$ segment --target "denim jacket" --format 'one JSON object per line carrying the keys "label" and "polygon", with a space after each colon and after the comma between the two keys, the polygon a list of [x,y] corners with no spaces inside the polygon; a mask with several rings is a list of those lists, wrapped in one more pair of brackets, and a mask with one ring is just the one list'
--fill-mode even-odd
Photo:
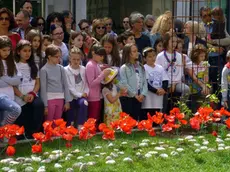
{"label": "denim jacket", "polygon": [[[120,85],[128,89],[128,97],[133,97],[138,94],[137,85],[137,81],[135,69],[133,65],[131,64],[125,64],[121,66],[120,71]],[[144,69],[140,64],[138,61],[138,69],[140,73],[139,72],[140,78],[140,94],[146,96],[147,94],[148,89],[147,86],[146,74]]]}

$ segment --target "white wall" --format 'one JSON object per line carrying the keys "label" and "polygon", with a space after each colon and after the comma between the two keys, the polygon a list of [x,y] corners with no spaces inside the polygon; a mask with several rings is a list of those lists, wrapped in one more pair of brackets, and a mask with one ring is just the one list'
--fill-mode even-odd
{"label": "white wall", "polygon": [[78,22],[82,19],[86,19],[87,17],[87,0],[76,0],[76,7],[75,5],[76,17],[75,15],[76,24],[78,24]]}
{"label": "white wall", "polygon": [[62,12],[64,10],[69,10],[70,8],[69,0],[46,0],[46,4],[45,7],[46,11],[45,13],[45,17],[49,16],[47,15],[53,12]]}

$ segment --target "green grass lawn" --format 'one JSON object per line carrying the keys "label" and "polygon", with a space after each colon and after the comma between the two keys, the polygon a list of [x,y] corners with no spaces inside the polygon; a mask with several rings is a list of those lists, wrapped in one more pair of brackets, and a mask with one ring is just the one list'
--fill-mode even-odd
{"label": "green grass lawn", "polygon": [[[70,150],[65,147],[65,142],[61,140],[55,140],[51,142],[43,144],[43,152],[51,152],[60,149],[63,151],[63,156],[59,159],[48,164],[44,164],[40,162],[32,162],[31,166],[33,167],[35,172],[41,166],[46,166],[46,171],[54,172],[57,171],[61,172],[66,170],[68,168],[72,168],[73,164],[79,162],[86,163],[92,161],[97,163],[92,166],[88,166],[88,171],[97,172],[111,172],[115,171],[124,172],[144,172],[163,171],[161,172],[176,171],[180,172],[183,171],[195,172],[200,171],[210,172],[215,171],[222,172],[230,171],[230,149],[226,150],[218,150],[218,144],[215,137],[210,134],[205,134],[203,139],[198,136],[194,136],[195,142],[191,142],[187,140],[177,140],[180,138],[185,138],[181,136],[167,137],[163,135],[150,138],[146,132],[135,132],[134,134],[128,135],[121,133],[116,133],[116,139],[113,141],[106,141],[101,139],[101,135],[98,135],[87,141],[81,141],[76,138],[74,138],[72,142],[73,146]],[[14,159],[18,157],[31,157],[31,143],[16,144],[16,152]],[[0,163],[0,172],[3,167],[9,167],[18,171],[24,171],[26,166],[21,163],[20,165],[12,166]],[[198,154],[194,151],[201,148],[198,146],[194,146],[194,143],[198,143],[202,146],[206,146],[209,148],[214,148],[216,152],[209,152],[206,150],[201,150]],[[115,164],[106,164],[106,157],[111,154],[119,156],[115,158],[111,156],[116,162]],[[80,149],[80,152],[76,154],[69,160],[65,160],[67,154],[76,149]],[[146,159],[145,154],[151,151],[155,151],[159,152],[156,155],[152,154],[152,157]],[[139,144],[145,139],[149,140],[147,147],[140,147]],[[176,151],[177,148],[182,148],[185,149],[174,156],[170,154],[172,151]],[[54,163],[58,163],[62,165],[62,169],[54,169]],[[226,141],[222,138],[224,141],[222,147],[230,146],[230,141]],[[124,162],[123,159],[129,156],[134,162]],[[158,151],[159,150],[153,150],[158,146],[165,147],[165,150]],[[40,154],[35,156],[41,156],[42,160],[47,158],[49,155]],[[168,158],[163,158],[159,156],[163,153],[167,153]],[[204,139],[209,142],[207,145],[203,145]],[[1,154],[0,159],[8,158]],[[107,147],[111,142],[114,146],[112,147]],[[127,142],[127,145],[121,145],[122,142]],[[96,149],[95,146],[101,146],[101,149]],[[74,171],[79,171],[79,167],[74,169]],[[78,159],[79,156],[83,156],[83,159]],[[105,153],[105,155],[101,155],[101,153]]]}

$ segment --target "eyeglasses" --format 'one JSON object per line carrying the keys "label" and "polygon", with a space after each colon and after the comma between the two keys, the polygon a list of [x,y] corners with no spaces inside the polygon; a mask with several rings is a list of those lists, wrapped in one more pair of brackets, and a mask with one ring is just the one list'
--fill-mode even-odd
{"label": "eyeglasses", "polygon": [[89,29],[89,26],[85,26],[87,27],[82,28],[82,30]]}
{"label": "eyeglasses", "polygon": [[43,26],[45,24],[43,23],[38,23],[37,25],[39,26]]}
{"label": "eyeglasses", "polygon": [[129,21],[123,21],[123,23],[129,23]]}
{"label": "eyeglasses", "polygon": [[112,26],[112,23],[108,23],[108,24],[105,25],[107,26]]}
{"label": "eyeglasses", "polygon": [[2,20],[9,21],[10,20],[9,17],[5,17],[4,19],[4,17],[0,17],[0,21],[4,21]]}
{"label": "eyeglasses", "polygon": [[56,33],[52,35],[58,36],[60,36],[64,33],[62,31],[61,33]]}
{"label": "eyeglasses", "polygon": [[98,29],[105,29],[105,27],[95,27]]}

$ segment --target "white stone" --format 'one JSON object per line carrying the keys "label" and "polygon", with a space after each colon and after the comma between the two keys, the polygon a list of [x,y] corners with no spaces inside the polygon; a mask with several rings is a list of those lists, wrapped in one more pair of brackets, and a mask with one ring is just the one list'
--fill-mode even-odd
{"label": "white stone", "polygon": [[187,140],[193,139],[193,136],[191,135],[187,136],[184,138]]}
{"label": "white stone", "polygon": [[230,149],[230,146],[226,146],[225,149],[228,150]]}
{"label": "white stone", "polygon": [[197,137],[200,139],[204,139],[206,137],[202,136]]}
{"label": "white stone", "polygon": [[33,168],[29,166],[30,167],[26,167],[25,170],[25,172],[33,172],[35,170]]}
{"label": "white stone", "polygon": [[210,148],[206,151],[210,152],[214,152],[217,151],[213,148]]}
{"label": "white stone", "polygon": [[210,144],[209,143],[209,141],[205,141],[201,144],[206,145]]}
{"label": "white stone", "polygon": [[137,151],[136,156],[140,156],[141,154],[142,153],[138,152]]}
{"label": "white stone", "polygon": [[109,143],[108,147],[113,147],[115,145],[113,143]]}
{"label": "white stone", "polygon": [[106,161],[111,160],[112,160],[112,157],[111,156],[107,156],[105,159]]}
{"label": "white stone", "polygon": [[45,164],[51,163],[51,159],[49,158],[42,160],[41,163],[47,163]]}
{"label": "white stone", "polygon": [[199,153],[200,151],[200,149],[196,149],[195,152],[195,153]]}
{"label": "white stone", "polygon": [[25,161],[25,163],[31,163],[32,161],[32,159],[30,158],[26,158]]}
{"label": "white stone", "polygon": [[71,152],[75,154],[80,152],[80,150],[79,149],[75,149],[75,150]]}
{"label": "white stone", "polygon": [[43,155],[45,156],[47,156],[51,153],[47,152],[44,152]]}
{"label": "white stone", "polygon": [[183,152],[185,150],[182,148],[177,148],[176,150],[179,152]]}
{"label": "white stone", "polygon": [[41,168],[40,166],[37,172],[46,172],[46,170],[45,166],[41,166]]}
{"label": "white stone", "polygon": [[107,159],[106,164],[115,164],[116,163],[115,160],[108,160]]}
{"label": "white stone", "polygon": [[123,155],[125,154],[123,153],[125,152],[121,151],[119,152],[118,153],[118,154]]}
{"label": "white stone", "polygon": [[187,141],[189,142],[196,142],[196,139],[191,139],[189,140]]}
{"label": "white stone", "polygon": [[24,162],[25,160],[25,158],[23,157],[19,157],[15,159],[17,160],[15,161]]}
{"label": "white stone", "polygon": [[219,144],[218,143],[218,147],[225,147],[225,144],[223,143]]}
{"label": "white stone", "polygon": [[182,138],[178,138],[178,141],[184,141],[184,139]]}
{"label": "white stone", "polygon": [[115,158],[119,157],[118,156],[118,154],[111,152],[110,156],[111,156]]}
{"label": "white stone", "polygon": [[68,161],[72,159],[70,157],[66,157],[65,160],[66,161]]}
{"label": "white stone", "polygon": [[3,167],[1,170],[4,172],[7,172],[11,169],[8,167]]}
{"label": "white stone", "polygon": [[170,145],[169,149],[175,149],[175,147],[171,146]]}
{"label": "white stone", "polygon": [[85,163],[81,165],[79,170],[80,172],[84,172],[87,171],[87,163],[86,165]]}
{"label": "white stone", "polygon": [[179,155],[178,152],[174,151],[173,150],[170,154],[173,156]]}
{"label": "white stone", "polygon": [[101,156],[99,155],[93,155],[98,158]]}
{"label": "white stone", "polygon": [[147,147],[148,145],[148,143],[140,143],[139,146],[142,147]]}
{"label": "white stone", "polygon": [[35,162],[41,162],[41,158],[39,157],[32,157],[32,160]]}
{"label": "white stone", "polygon": [[147,153],[146,152],[145,157],[148,158],[152,157],[152,154]]}
{"label": "white stone", "polygon": [[30,163],[26,163],[22,164],[22,166],[32,166],[32,164]]}
{"label": "white stone", "polygon": [[160,157],[164,158],[168,158],[168,155],[164,153],[165,154],[160,154]]}
{"label": "white stone", "polygon": [[203,150],[207,150],[209,148],[206,146],[201,146],[200,149]]}
{"label": "white stone", "polygon": [[127,145],[129,143],[125,142],[122,142],[121,145]]}
{"label": "white stone", "polygon": [[54,168],[60,169],[61,167],[62,169],[62,165],[58,163],[55,163]]}
{"label": "white stone", "polygon": [[85,157],[89,157],[90,156],[89,152],[88,154],[85,154]]}
{"label": "white stone", "polygon": [[51,152],[54,154],[61,154],[62,152],[62,150],[55,150]]}
{"label": "white stone", "polygon": [[14,159],[10,158],[6,158],[8,159],[2,159],[0,162],[0,163],[7,164]]}
{"label": "white stone", "polygon": [[148,139],[144,139],[143,138],[142,143],[147,143],[151,141]]}
{"label": "white stone", "polygon": [[156,151],[150,151],[147,153],[154,155],[158,154],[158,152]]}
{"label": "white stone", "polygon": [[102,156],[107,154],[104,152],[103,152],[99,154],[102,155]]}
{"label": "white stone", "polygon": [[219,143],[223,143],[224,141],[222,139],[218,138],[216,138],[216,142]]}
{"label": "white stone", "polygon": [[74,172],[73,168],[68,168],[67,167],[66,172]]}
{"label": "white stone", "polygon": [[198,143],[194,143],[194,146],[199,147],[200,147],[200,144]]}
{"label": "white stone", "polygon": [[91,161],[87,163],[88,166],[92,166],[96,164],[96,162]]}
{"label": "white stone", "polygon": [[127,157],[123,159],[124,162],[128,162],[133,163],[133,160],[129,157]]}
{"label": "white stone", "polygon": [[229,132],[226,136],[226,137],[230,137],[230,133]]}
{"label": "white stone", "polygon": [[12,165],[16,165],[21,164],[19,162],[12,160],[14,161],[10,161],[9,164]]}
{"label": "white stone", "polygon": [[120,150],[118,149],[114,149],[114,151],[118,152]]}
{"label": "white stone", "polygon": [[17,172],[17,170],[13,169],[11,169],[7,172]]}
{"label": "white stone", "polygon": [[224,150],[224,147],[218,147],[219,152],[220,151]]}
{"label": "white stone", "polygon": [[226,138],[223,140],[227,141],[230,141],[230,138]]}
{"label": "white stone", "polygon": [[154,150],[161,151],[165,150],[165,148],[163,147],[155,147]]}
{"label": "white stone", "polygon": [[78,163],[74,163],[72,167],[75,168],[77,168],[78,166],[78,168],[84,163],[80,162],[76,162]]}
{"label": "white stone", "polygon": [[95,149],[102,149],[102,146],[96,146]]}
{"label": "white stone", "polygon": [[80,156],[76,158],[79,160],[85,158],[82,156]]}
{"label": "white stone", "polygon": [[71,153],[67,154],[67,157],[73,157],[73,154],[69,154]]}
{"label": "white stone", "polygon": [[161,144],[164,144],[166,142],[161,141],[157,143]]}

